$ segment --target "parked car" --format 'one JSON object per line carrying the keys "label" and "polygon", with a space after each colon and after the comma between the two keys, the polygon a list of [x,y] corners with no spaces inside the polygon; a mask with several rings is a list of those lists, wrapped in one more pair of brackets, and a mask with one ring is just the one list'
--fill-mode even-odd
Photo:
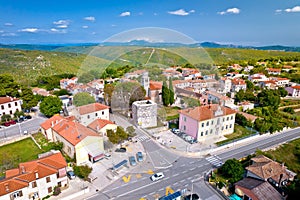
{"label": "parked car", "polygon": [[195,193],[191,194],[190,194],[184,197],[184,200],[199,200],[200,199],[198,195]]}
{"label": "parked car", "polygon": [[129,159],[129,161],[131,166],[135,166],[137,164],[134,156],[130,156]]}
{"label": "parked car", "polygon": [[107,153],[104,154],[106,159],[109,159],[111,156],[111,154]]}
{"label": "parked car", "polygon": [[33,116],[27,115],[23,118],[28,119],[32,119],[32,117]]}
{"label": "parked car", "polygon": [[73,171],[69,171],[68,170],[67,175],[69,178],[70,179],[75,179],[76,177],[75,173]]}
{"label": "parked car", "polygon": [[157,173],[151,176],[150,179],[153,181],[157,181],[165,177],[163,173],[164,172],[160,172],[158,173]]}
{"label": "parked car", "polygon": [[125,147],[120,147],[122,148],[118,148],[114,151],[117,152],[126,152],[127,151]]}
{"label": "parked car", "polygon": [[143,160],[143,156],[142,152],[138,152],[137,151],[136,156],[138,162],[142,162]]}
{"label": "parked car", "polygon": [[28,133],[27,129],[26,131],[25,129],[23,132],[24,135],[27,135]]}

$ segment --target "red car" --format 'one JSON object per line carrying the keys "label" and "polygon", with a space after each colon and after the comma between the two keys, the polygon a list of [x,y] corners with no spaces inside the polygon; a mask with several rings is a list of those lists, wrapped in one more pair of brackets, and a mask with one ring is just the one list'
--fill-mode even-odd
{"label": "red car", "polygon": [[7,127],[11,125],[16,124],[16,121],[12,120],[8,122],[5,122],[3,125]]}

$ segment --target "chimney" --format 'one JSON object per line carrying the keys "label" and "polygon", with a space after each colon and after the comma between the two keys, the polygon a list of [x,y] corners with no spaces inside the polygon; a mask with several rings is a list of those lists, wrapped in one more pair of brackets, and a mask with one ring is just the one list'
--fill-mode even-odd
{"label": "chimney", "polygon": [[21,166],[21,173],[24,174],[25,172],[25,167],[23,166]]}
{"label": "chimney", "polygon": [[6,183],[4,184],[6,192],[7,192],[11,191],[9,190],[9,186],[8,183]]}
{"label": "chimney", "polygon": [[51,122],[51,127],[55,126],[54,125],[54,122],[52,120]]}
{"label": "chimney", "polygon": [[36,179],[39,179],[38,171],[35,171],[35,175]]}

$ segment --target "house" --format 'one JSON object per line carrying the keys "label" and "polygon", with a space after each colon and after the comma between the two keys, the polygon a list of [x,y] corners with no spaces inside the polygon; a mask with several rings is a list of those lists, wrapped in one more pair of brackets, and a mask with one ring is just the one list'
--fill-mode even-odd
{"label": "house", "polygon": [[222,106],[226,106],[234,104],[234,100],[233,99],[218,93],[213,91],[208,91],[204,92],[206,93],[208,97],[208,101],[212,103],[218,103],[222,105]]}
{"label": "house", "polygon": [[93,88],[94,88],[98,90],[103,90],[104,88],[105,83],[103,79],[96,79],[86,84],[90,87]]}
{"label": "house", "polygon": [[282,68],[282,71],[288,72],[293,69],[293,66],[288,65],[284,65]]}
{"label": "house", "polygon": [[66,120],[68,119],[63,119],[52,127],[51,126],[53,137],[53,142],[63,142],[63,151],[71,158],[76,158],[76,164],[79,165],[89,162],[95,162],[103,158],[104,154],[104,150],[103,137],[94,131],[88,128],[77,122]]}
{"label": "house", "polygon": [[247,87],[245,80],[239,78],[236,78],[232,79],[232,84],[231,91],[236,92],[241,91],[239,90],[243,90],[245,91]]}
{"label": "house", "polygon": [[158,82],[152,81],[150,79],[149,90],[149,96],[151,101],[158,103],[162,102],[162,96],[161,98],[162,88],[162,82]]}
{"label": "house", "polygon": [[[162,73],[167,79],[172,78],[181,78],[182,76],[181,72],[177,71],[177,68],[175,67],[170,67],[165,69],[164,69]],[[178,69],[180,69],[179,67]]]}
{"label": "house", "polygon": [[300,97],[300,85],[295,85],[297,86],[286,87],[285,89],[288,93],[289,96],[296,97]]}
{"label": "house", "polygon": [[221,78],[220,83],[221,81],[221,87],[223,88],[223,92],[226,93],[230,92],[232,87],[232,83],[231,79],[224,77],[225,78]]}
{"label": "house", "polygon": [[266,80],[264,81],[259,81],[258,84],[261,88],[274,89],[278,89],[276,82],[277,81],[271,80]]}
{"label": "house", "polygon": [[96,119],[104,119],[109,120],[109,106],[104,105],[99,103],[91,103],[93,104],[84,105],[76,108],[75,115],[75,116],[80,123],[86,126],[92,122]]}
{"label": "house", "polygon": [[36,95],[46,96],[50,96],[50,93],[45,89],[36,87],[32,89],[33,94]]}
{"label": "house", "polygon": [[235,193],[243,199],[262,200],[262,199],[275,200],[281,200],[285,199],[286,196],[283,192],[283,195],[278,191],[269,183],[265,181],[255,179],[251,178],[245,178],[235,183]]}
{"label": "house", "polygon": [[267,68],[266,70],[268,74],[273,75],[280,75],[281,73],[281,69],[275,68]]}
{"label": "house", "polygon": [[286,185],[289,181],[293,181],[296,174],[293,172],[287,169],[287,168],[283,163],[281,164],[270,159],[262,155],[257,156],[251,159],[252,163],[250,166],[246,167],[247,173],[247,177],[251,177],[257,179],[270,182],[271,183],[275,186],[277,187]]}
{"label": "house", "polygon": [[214,136],[222,136],[228,134],[233,133],[234,129],[235,117],[236,111],[226,107],[215,104],[210,104],[205,106],[201,106],[191,109],[191,108],[179,111],[179,129],[183,132],[200,141],[203,141],[210,138]]}
{"label": "house", "polygon": [[157,126],[157,104],[154,102],[150,100],[143,100],[141,101],[135,101],[132,105],[132,114],[134,123],[142,128],[155,127]]}
{"label": "house", "polygon": [[65,117],[63,117],[59,115],[55,115],[50,118],[46,120],[41,124],[40,125],[42,134],[49,140],[52,141],[54,141],[52,129],[51,128],[59,122],[65,119],[63,118]]}
{"label": "house", "polygon": [[270,79],[267,77],[262,73],[256,73],[258,74],[254,74],[250,76],[248,76],[248,80],[254,83],[256,83],[260,81],[267,81]]}
{"label": "house", "polygon": [[254,115],[247,113],[239,111],[236,113],[243,115],[246,119],[252,123],[256,122],[255,121],[258,117]]}
{"label": "house", "polygon": [[96,119],[88,125],[86,126],[89,128],[93,130],[98,133],[100,133],[100,136],[106,136],[107,130],[111,130],[116,131],[117,127],[117,125],[115,123],[105,119]]}
{"label": "house", "polygon": [[137,70],[133,72],[129,72],[124,75],[125,78],[128,79],[132,79],[140,77],[145,71],[146,73],[146,70]]}
{"label": "house", "polygon": [[68,79],[61,79],[60,82],[60,88],[63,89],[67,89],[67,85],[68,86],[72,84],[77,85],[78,79],[77,77],[74,77],[70,79],[66,78]]}
{"label": "house", "polygon": [[9,96],[5,97],[0,97],[0,118],[4,115],[10,115],[12,118],[16,111],[22,111],[22,110],[21,106],[22,102],[20,99],[12,97],[8,97]]}
{"label": "house", "polygon": [[58,151],[52,151],[45,154],[42,154],[39,159],[19,164],[18,168],[7,170],[5,173],[5,178],[0,181],[0,200],[27,199],[42,199],[47,196],[52,194],[54,190],[54,187],[64,188],[68,186],[68,179],[66,175],[66,170],[67,164],[62,154]]}
{"label": "house", "polygon": [[245,111],[249,110],[254,109],[254,103],[252,103],[248,101],[244,101],[239,103],[238,102],[238,106],[243,110],[241,111]]}

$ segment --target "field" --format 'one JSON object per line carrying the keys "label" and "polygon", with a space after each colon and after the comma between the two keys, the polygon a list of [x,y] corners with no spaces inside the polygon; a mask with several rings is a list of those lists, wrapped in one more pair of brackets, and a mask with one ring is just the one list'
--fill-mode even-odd
{"label": "field", "polygon": [[[224,136],[228,139],[215,143],[218,145],[221,145],[240,138],[246,137],[250,135],[251,135],[251,130],[249,130],[239,125],[235,124],[234,127],[234,133],[227,135]],[[253,131],[252,133],[254,133]]]}
{"label": "field", "polygon": [[37,159],[39,154],[43,152],[43,150],[39,149],[36,144],[35,144],[31,138],[28,138],[17,142],[6,145],[0,147],[0,177],[5,170],[6,169],[8,169],[17,167],[20,162],[24,162]]}

